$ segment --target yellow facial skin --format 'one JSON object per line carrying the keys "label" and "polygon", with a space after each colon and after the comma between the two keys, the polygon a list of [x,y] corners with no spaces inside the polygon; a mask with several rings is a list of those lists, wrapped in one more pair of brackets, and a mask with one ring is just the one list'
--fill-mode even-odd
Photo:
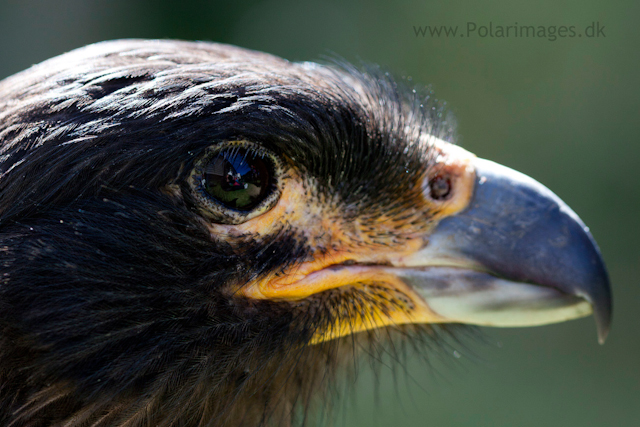
{"label": "yellow facial skin", "polygon": [[[241,224],[233,225],[208,223],[212,235],[235,237],[250,235],[254,238],[267,238],[278,231],[284,222],[297,230],[304,230],[308,244],[316,250],[312,258],[292,265],[284,271],[261,277],[236,289],[229,289],[235,295],[253,299],[265,299],[296,302],[330,289],[356,287],[370,295],[371,306],[365,319],[345,319],[341,325],[333,325],[328,331],[318,331],[312,341],[317,343],[353,333],[395,324],[420,323],[438,323],[446,320],[431,310],[426,303],[408,286],[390,272],[388,266],[402,266],[402,261],[423,248],[428,239],[429,230],[441,219],[465,208],[470,201],[475,180],[475,172],[471,163],[474,155],[460,148],[437,140],[434,147],[438,170],[425,170],[409,198],[411,208],[397,216],[357,217],[348,221],[336,209],[337,201],[318,198],[314,183],[288,171],[280,182],[281,195],[276,205],[267,212]],[[433,200],[428,193],[428,182],[436,176],[445,177],[451,184],[451,192],[445,200]],[[384,272],[380,266],[387,266]]]}

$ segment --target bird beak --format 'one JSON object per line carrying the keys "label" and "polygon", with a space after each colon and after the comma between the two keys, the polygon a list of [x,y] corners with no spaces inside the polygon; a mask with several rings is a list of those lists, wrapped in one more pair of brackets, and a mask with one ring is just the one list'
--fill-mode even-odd
{"label": "bird beak", "polygon": [[430,310],[446,322],[507,327],[542,325],[586,316],[594,312],[599,341],[603,343],[609,331],[612,313],[612,301],[608,275],[598,247],[585,224],[563,201],[543,185],[525,175],[491,161],[475,158],[471,160],[475,169],[475,186],[468,206],[454,215],[442,219],[430,234],[428,243],[421,249],[402,259],[389,269],[422,298]]}
{"label": "bird beak", "polygon": [[[360,314],[361,319],[338,319],[339,324],[317,334],[312,341],[317,343],[356,332],[391,325],[414,323],[459,323],[502,327],[531,326],[559,322],[594,314],[600,343],[604,342],[610,327],[612,311],[611,293],[607,272],[599,250],[587,227],[573,211],[551,191],[530,177],[490,161],[479,159],[467,151],[443,142],[433,144],[441,152],[440,171],[446,173],[456,190],[450,198],[441,204],[425,226],[414,233],[410,243],[400,250],[384,245],[352,245],[329,253],[297,265],[277,276],[267,276],[244,286],[237,292],[249,298],[299,301],[332,289],[354,287],[367,294],[369,312]],[[301,207],[284,194],[280,206],[266,215],[268,222]],[[320,228],[322,233],[335,233],[337,243],[343,238],[341,224],[328,224]],[[393,220],[377,219],[376,227],[394,227]],[[417,224],[422,221],[421,202],[416,202]]]}

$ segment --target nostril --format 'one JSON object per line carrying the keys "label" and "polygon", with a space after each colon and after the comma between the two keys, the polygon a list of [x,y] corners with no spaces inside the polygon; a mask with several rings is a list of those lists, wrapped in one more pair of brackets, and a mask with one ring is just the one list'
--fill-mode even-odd
{"label": "nostril", "polygon": [[447,177],[438,175],[429,181],[429,194],[432,199],[437,200],[445,200],[451,193],[451,180]]}

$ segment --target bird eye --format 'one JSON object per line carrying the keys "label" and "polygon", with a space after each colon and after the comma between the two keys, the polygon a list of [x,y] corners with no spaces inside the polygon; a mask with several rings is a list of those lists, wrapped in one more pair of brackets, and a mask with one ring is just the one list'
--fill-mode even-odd
{"label": "bird eye", "polygon": [[429,189],[431,198],[435,200],[442,200],[446,199],[449,195],[451,191],[451,183],[449,178],[438,175],[429,181]]}
{"label": "bird eye", "polygon": [[269,187],[271,177],[266,162],[262,159],[241,148],[236,150],[221,152],[210,161],[205,170],[203,182],[208,193],[227,207],[245,211],[254,208],[264,197]]}
{"label": "bird eye", "polygon": [[277,157],[268,150],[254,143],[243,141],[234,141],[220,144],[209,148],[203,157],[197,161],[194,169],[190,177],[190,183],[196,198],[204,208],[204,212],[217,222],[232,224],[239,224],[269,210],[277,202],[280,192],[278,186],[278,177],[281,173],[281,164]]}

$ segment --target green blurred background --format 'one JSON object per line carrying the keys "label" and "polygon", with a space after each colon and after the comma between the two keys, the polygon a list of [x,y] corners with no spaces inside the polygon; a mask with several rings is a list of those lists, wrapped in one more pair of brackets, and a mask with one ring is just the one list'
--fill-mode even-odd
{"label": "green blurred background", "polygon": [[[126,37],[213,40],[270,52],[292,60],[312,60],[335,54],[349,60],[379,63],[399,76],[410,76],[417,85],[431,84],[439,98],[446,100],[459,121],[459,143],[473,152],[525,172],[550,187],[584,219],[599,243],[611,273],[615,305],[613,329],[605,346],[598,346],[592,318],[557,325],[530,329],[482,329],[483,341],[454,344],[428,365],[414,357],[407,362],[408,377],[385,367],[377,377],[364,364],[353,395],[342,400],[334,424],[341,426],[640,426],[640,286],[640,228],[638,224],[640,204],[640,24],[640,2],[547,1],[516,4],[511,1],[474,2],[376,1],[366,2],[272,1],[216,2],[209,0],[190,1],[78,0],[1,0],[0,5],[0,79],[59,53],[96,41]],[[459,26],[462,32],[469,21],[481,25],[575,26],[578,33],[595,21],[604,27],[604,37],[545,38],[417,37],[413,26]]]}

